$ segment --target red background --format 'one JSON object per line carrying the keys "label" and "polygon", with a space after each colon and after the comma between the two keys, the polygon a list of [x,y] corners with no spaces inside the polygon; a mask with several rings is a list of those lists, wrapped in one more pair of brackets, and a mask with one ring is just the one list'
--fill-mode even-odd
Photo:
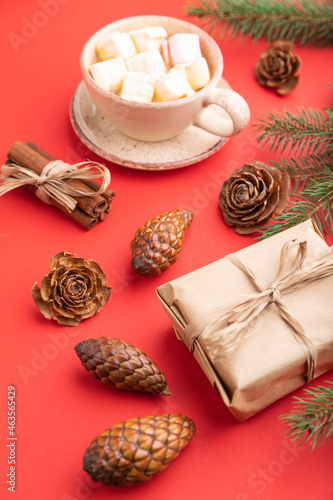
{"label": "red background", "polygon": [[[267,45],[264,41],[257,42],[225,39],[217,39],[224,55],[225,66],[224,77],[248,101],[252,115],[250,125],[216,154],[197,164],[173,171],[151,172],[133,170],[106,162],[112,177],[111,186],[116,193],[113,209],[108,218],[88,232],[54,208],[45,205],[21,188],[0,199],[1,353],[1,383],[0,498],[11,498],[6,482],[9,470],[7,440],[7,385],[15,385],[17,412],[16,499],[47,500],[165,499],[198,500],[205,498],[228,500],[332,499],[332,446],[328,442],[312,453],[308,445],[295,449],[285,435],[286,428],[278,416],[292,410],[293,396],[303,396],[302,388],[243,423],[237,422],[224,405],[189,352],[176,338],[171,325],[155,294],[155,287],[256,242],[254,236],[239,236],[224,223],[218,204],[218,196],[222,183],[232,171],[253,160],[268,161],[277,157],[257,145],[254,125],[269,111],[295,110],[299,107],[325,107],[332,98],[328,84],[332,74],[332,49],[296,48],[303,61],[299,86],[288,96],[280,97],[272,91],[260,87],[254,77],[255,64]],[[80,80],[79,55],[85,40],[102,26],[120,18],[134,15],[157,14],[186,19],[184,4],[178,0],[113,1],[101,0],[50,0],[54,13],[40,17],[47,0],[17,0],[1,3],[0,12],[2,68],[1,73],[1,157],[3,162],[15,140],[33,141],[54,156],[72,163],[84,159],[101,160],[84,146],[71,128],[68,111],[72,95]],[[82,468],[82,459],[89,442],[104,429],[129,418],[174,412],[189,415],[197,425],[197,435],[167,470],[143,485],[125,489],[115,489],[91,482]],[[48,273],[50,257],[64,249],[84,258],[97,260],[107,276],[113,291],[109,303],[93,318],[83,321],[76,329],[45,320],[33,302],[30,291],[33,283]],[[100,336],[119,337],[143,349],[165,373],[173,396],[169,398],[112,390],[92,378],[81,366],[73,348],[80,340]],[[129,244],[139,226],[155,215],[179,207],[193,209],[194,220],[186,236],[179,261],[158,278],[138,277],[131,269]],[[331,372],[315,380],[311,388],[333,379]],[[19,36],[17,45],[13,43],[13,34]]]}

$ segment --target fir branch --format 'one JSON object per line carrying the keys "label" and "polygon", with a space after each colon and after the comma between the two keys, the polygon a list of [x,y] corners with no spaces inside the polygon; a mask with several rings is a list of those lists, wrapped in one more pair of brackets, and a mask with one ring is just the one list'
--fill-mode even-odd
{"label": "fir branch", "polygon": [[333,171],[329,166],[325,165],[322,169],[320,176],[313,178],[305,188],[300,190],[294,197],[282,214],[272,219],[272,224],[262,231],[259,239],[261,240],[274,235],[297,224],[299,224],[311,218],[315,221],[319,229],[325,236],[333,233]]}
{"label": "fir branch", "polygon": [[299,108],[296,114],[288,111],[280,113],[268,113],[265,119],[260,120],[256,128],[260,133],[257,140],[265,145],[270,143],[270,150],[275,151],[281,147],[282,153],[290,146],[290,151],[297,149],[298,154],[302,154],[307,148],[307,154],[322,154],[333,155],[333,110],[327,108],[324,110],[309,108],[310,109]]}
{"label": "fir branch", "polygon": [[266,38],[269,42],[282,38],[292,40],[302,46],[309,45],[316,47],[326,47],[333,44],[333,23],[332,4],[331,0],[324,2],[316,0],[301,0],[297,1],[287,0],[200,0],[187,6],[187,15],[196,17],[204,23],[208,29],[216,29],[221,37],[225,33],[230,34],[233,38],[238,34],[246,38],[251,37],[256,41],[261,38]]}
{"label": "fir branch", "polygon": [[308,155],[297,157],[282,158],[278,161],[271,161],[272,166],[279,169],[282,172],[287,172],[294,182],[294,184],[291,196],[295,195],[299,188],[304,186],[314,178],[319,176],[324,168],[330,168],[333,172],[333,155],[328,154],[318,155]]}
{"label": "fir branch", "polygon": [[280,417],[288,426],[286,433],[294,442],[298,440],[300,445],[307,441],[311,442],[312,451],[322,444],[328,437],[332,442],[333,438],[333,382],[326,382],[330,385],[328,387],[320,386],[313,390],[308,389],[304,389],[304,393],[308,396],[303,398],[294,397],[295,401],[294,410],[289,414],[283,415]]}
{"label": "fir branch", "polygon": [[[330,102],[327,107],[332,111],[333,111],[333,102]],[[333,82],[330,82],[328,85],[331,89],[333,92]]]}
{"label": "fir branch", "polygon": [[333,155],[328,154],[318,155],[313,154],[298,157],[282,158],[278,161],[271,161],[272,166],[276,167],[282,172],[286,172],[297,182],[307,183],[310,180],[319,175],[324,168],[328,168],[333,170]]}

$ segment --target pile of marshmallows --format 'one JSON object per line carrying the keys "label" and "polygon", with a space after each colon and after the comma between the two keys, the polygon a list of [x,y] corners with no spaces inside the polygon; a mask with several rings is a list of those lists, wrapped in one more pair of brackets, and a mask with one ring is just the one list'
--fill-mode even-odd
{"label": "pile of marshmallows", "polygon": [[170,101],[190,96],[207,84],[210,79],[210,73],[206,59],[202,56],[198,34],[188,33],[178,33],[169,37],[166,31],[162,26],[144,28],[127,32],[118,31],[102,37],[95,47],[98,61],[90,65],[89,71],[98,86],[106,91],[115,93],[124,99],[137,102],[159,102]]}

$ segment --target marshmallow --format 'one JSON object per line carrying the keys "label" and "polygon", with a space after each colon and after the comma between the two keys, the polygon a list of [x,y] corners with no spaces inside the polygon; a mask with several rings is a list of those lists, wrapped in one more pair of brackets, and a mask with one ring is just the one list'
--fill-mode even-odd
{"label": "marshmallow", "polygon": [[162,27],[148,27],[144,28],[130,31],[129,34],[132,38],[138,52],[142,52],[150,50],[156,49],[160,50],[163,42],[168,36],[166,30]]}
{"label": "marshmallow", "polygon": [[118,58],[110,59],[92,64],[89,68],[89,71],[91,75],[96,82],[98,86],[107,91],[116,92],[121,87],[122,81],[125,75],[126,71],[126,66],[124,60],[120,57],[116,57]]}
{"label": "marshmallow", "polygon": [[201,57],[201,58],[195,60],[187,63],[179,63],[174,66],[174,68],[178,69],[181,73],[186,79],[193,90],[198,90],[202,88],[207,85],[210,80],[210,74],[207,62],[205,58]]}
{"label": "marshmallow", "polygon": [[125,59],[132,57],[136,53],[136,49],[131,37],[128,33],[119,31],[107,35],[98,42],[96,46],[96,51],[98,58],[102,61],[109,59],[118,57],[122,57]]}
{"label": "marshmallow", "polygon": [[190,86],[187,81],[182,75],[178,69],[172,68],[167,74],[162,76],[158,81],[155,86],[155,98],[157,102],[169,101],[183,98],[194,94],[195,93]]}
{"label": "marshmallow", "polygon": [[161,49],[161,53],[164,61],[167,66],[170,66],[170,57],[169,48],[169,44],[167,40],[164,40],[162,43]]}
{"label": "marshmallow", "polygon": [[198,35],[193,33],[179,33],[171,36],[168,41],[171,64],[173,65],[190,61],[200,58],[202,55],[200,47],[200,41]]}
{"label": "marshmallow", "polygon": [[132,72],[128,71],[125,76],[123,82],[121,92],[119,96],[125,99],[137,102],[152,102],[154,95],[154,88],[156,81],[153,75],[145,73],[137,72]]}
{"label": "marshmallow", "polygon": [[167,70],[162,57],[160,53],[157,49],[138,53],[131,58],[126,61],[127,70],[131,71],[144,72],[152,74],[157,78],[162,75],[166,73]]}

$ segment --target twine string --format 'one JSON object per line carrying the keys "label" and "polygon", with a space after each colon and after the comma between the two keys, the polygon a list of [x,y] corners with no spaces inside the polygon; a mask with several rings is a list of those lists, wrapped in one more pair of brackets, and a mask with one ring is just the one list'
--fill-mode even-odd
{"label": "twine string", "polygon": [[313,379],[317,361],[317,351],[315,346],[304,330],[302,326],[287,309],[281,298],[281,294],[291,293],[310,282],[329,276],[333,274],[333,253],[332,248],[317,260],[305,261],[307,253],[307,242],[298,240],[288,240],[282,247],[277,275],[271,284],[266,289],[247,265],[242,262],[233,254],[226,257],[247,276],[258,292],[249,296],[242,302],[221,310],[208,311],[198,320],[190,321],[184,331],[184,342],[193,353],[194,342],[199,335],[204,339],[206,348],[212,360],[222,359],[236,348],[239,343],[250,335],[252,325],[263,310],[270,304],[274,304],[282,318],[288,323],[295,338],[302,348],[305,354],[307,367],[307,382]]}
{"label": "twine string", "polygon": [[[52,204],[52,199],[64,206],[70,211],[74,210],[77,204],[75,197],[91,197],[102,194],[107,188],[111,180],[111,176],[109,170],[103,165],[97,162],[87,161],[80,162],[74,165],[71,165],[60,160],[53,160],[48,163],[39,174],[29,169],[13,163],[7,163],[2,166],[1,173],[0,196],[12,190],[25,185],[34,185],[36,188],[36,196],[41,199],[44,203]],[[101,186],[97,191],[81,189],[66,182],[74,179],[83,180],[102,178],[102,182]]]}

